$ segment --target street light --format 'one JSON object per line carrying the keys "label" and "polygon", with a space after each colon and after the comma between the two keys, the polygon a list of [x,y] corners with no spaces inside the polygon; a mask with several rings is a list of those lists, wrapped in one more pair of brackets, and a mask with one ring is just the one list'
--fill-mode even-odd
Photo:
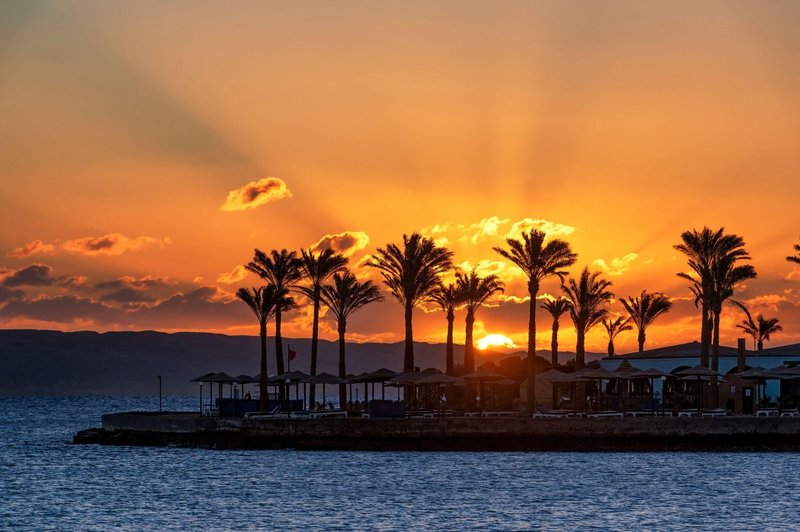
{"label": "street light", "polygon": [[157,376],[159,388],[159,415],[161,415],[162,411],[162,377],[163,376],[159,375]]}
{"label": "street light", "polygon": [[289,419],[290,418],[291,408],[290,387],[291,381],[290,377],[285,379],[286,389],[287,411],[287,419]]}

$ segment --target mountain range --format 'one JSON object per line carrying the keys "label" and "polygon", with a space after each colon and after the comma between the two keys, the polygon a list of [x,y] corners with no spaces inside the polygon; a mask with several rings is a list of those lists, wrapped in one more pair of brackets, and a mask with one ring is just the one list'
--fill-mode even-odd
{"label": "mountain range", "polygon": [[[150,331],[128,332],[68,332],[37,330],[0,330],[0,396],[61,396],[95,394],[116,394],[149,395],[158,392],[157,376],[162,375],[163,394],[195,394],[199,385],[189,382],[192,378],[211,372],[223,371],[234,376],[241,374],[253,375],[259,372],[260,344],[258,336],[232,336],[220,334],[187,332],[169,333]],[[404,342],[391,343],[347,343],[347,373],[357,374],[385,367],[398,371],[402,369]],[[422,369],[433,367],[444,370],[446,344],[415,342],[415,363]],[[317,372],[338,373],[338,343],[320,339]],[[310,365],[310,339],[284,338],[284,350],[289,346],[298,354],[290,368],[308,372]],[[524,352],[502,352],[487,350],[475,352],[477,365],[490,361],[496,362],[509,357],[524,357]],[[274,340],[271,336],[268,341],[269,374],[275,373]],[[454,356],[457,364],[463,360],[464,345],[455,345]],[[559,358],[562,363],[574,357],[574,353],[564,351]],[[587,353],[587,361],[603,358],[603,354]],[[550,351],[540,351],[536,354],[550,360]]]}

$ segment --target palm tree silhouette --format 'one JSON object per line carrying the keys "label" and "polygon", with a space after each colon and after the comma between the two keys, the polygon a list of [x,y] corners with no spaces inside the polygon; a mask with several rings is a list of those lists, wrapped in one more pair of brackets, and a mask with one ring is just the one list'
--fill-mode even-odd
{"label": "palm tree silhouette", "polygon": [[712,266],[713,279],[712,283],[711,308],[713,319],[711,369],[715,371],[719,370],[720,321],[723,304],[731,298],[737,285],[749,279],[754,279],[757,275],[755,269],[752,265],[737,265],[737,261],[750,259],[744,248],[744,241],[739,235],[724,235],[722,244],[718,250]]}
{"label": "palm tree silhouette", "polygon": [[660,292],[649,293],[643,290],[639,296],[635,298],[629,296],[627,300],[621,298],[620,302],[629,314],[631,319],[638,329],[638,339],[639,352],[643,352],[646,339],[646,330],[655,320],[659,316],[669,311],[672,307],[672,303],[667,296]]}
{"label": "palm tree silhouette", "polygon": [[[371,303],[383,300],[377,285],[368,280],[360,284],[354,275],[348,270],[333,274],[332,283],[321,286],[320,292],[321,300],[330,310],[337,322],[339,353],[339,377],[346,378],[345,347],[345,335],[347,327],[347,321],[351,314],[357,310]],[[339,404],[342,409],[346,402],[346,385],[342,384],[339,388]]]}
{"label": "palm tree silhouette", "polygon": [[452,267],[452,252],[435,244],[433,239],[424,237],[418,233],[413,233],[409,236],[403,234],[403,248],[391,243],[384,248],[378,248],[375,255],[368,265],[378,269],[391,293],[404,307],[405,333],[404,371],[414,371],[413,330],[412,326],[413,310],[415,306],[430,299],[439,284],[439,276]]}
{"label": "palm tree silhouette", "polygon": [[618,316],[615,320],[607,319],[602,320],[602,324],[605,329],[609,340],[608,345],[608,354],[610,357],[615,355],[614,340],[621,332],[632,330],[634,328],[630,325],[631,317],[626,317]]}
{"label": "palm tree silhouette", "polygon": [[[309,286],[302,286],[297,289],[313,302],[313,314],[311,348],[310,375],[316,375],[318,351],[319,319],[321,292],[322,286],[332,275],[345,269],[348,261],[344,256],[337,254],[332,249],[325,249],[315,255],[311,249],[305,250],[301,248],[301,256],[299,262],[299,268],[304,278],[309,282]],[[315,397],[315,386],[312,382],[309,387],[309,397]]]}
{"label": "palm tree silhouette", "polygon": [[800,244],[796,244],[793,246],[794,252],[797,254],[794,256],[787,256],[786,259],[787,261],[800,264]]}
{"label": "palm tree silhouette", "polygon": [[744,305],[737,304],[746,313],[746,319],[736,326],[752,337],[754,341],[754,349],[759,352],[763,350],[764,341],[769,341],[772,334],[783,330],[778,318],[765,319],[760,313],[754,321],[750,312]]}
{"label": "palm tree silhouette", "polygon": [[563,297],[556,299],[548,299],[540,307],[549,312],[553,319],[551,339],[551,363],[553,367],[558,367],[558,341],[559,321],[561,316],[570,309],[570,301]]}
{"label": "palm tree silhouette", "polygon": [[447,285],[440,283],[432,294],[431,299],[437,303],[446,313],[447,325],[446,350],[446,375],[453,375],[454,371],[454,359],[453,330],[455,314],[455,310],[463,304],[463,294],[456,283],[450,283]]}
{"label": "palm tree silhouette", "polygon": [[681,272],[676,275],[690,281],[690,288],[701,308],[701,365],[708,367],[709,354],[714,326],[714,313],[712,307],[723,289],[724,282],[719,275],[724,274],[721,262],[727,260],[737,261],[741,258],[749,258],[743,248],[743,240],[736,235],[725,235],[724,228],[714,231],[704,226],[700,232],[695,229],[681,233],[682,243],[673,247],[685,254],[691,273]]}
{"label": "palm tree silhouette", "polygon": [[289,252],[285,249],[278,251],[273,249],[269,255],[258,249],[254,249],[254,259],[244,266],[249,270],[258,275],[269,283],[275,286],[277,301],[275,311],[276,370],[279,375],[285,371],[283,357],[281,330],[281,323],[282,313],[294,307],[294,300],[288,296],[289,292],[302,275],[299,266],[295,251]]}
{"label": "palm tree silhouette", "polygon": [[474,268],[468,273],[456,272],[456,281],[458,288],[462,293],[464,305],[467,311],[466,318],[464,368],[465,373],[472,373],[475,369],[474,353],[473,330],[476,312],[493,294],[504,291],[503,282],[495,275],[479,276]]}
{"label": "palm tree silhouette", "polygon": [[563,270],[573,265],[577,259],[577,254],[572,251],[569,243],[559,239],[554,239],[544,244],[546,236],[544,232],[535,229],[521,234],[522,240],[509,238],[505,240],[509,249],[494,247],[494,251],[521,269],[528,278],[529,310],[527,373],[528,381],[527,392],[529,413],[533,410],[535,403],[535,377],[536,369],[535,362],[536,330],[536,299],[542,281],[549,277],[558,276],[562,283],[567,272]]}
{"label": "palm tree silhouette", "polygon": [[267,324],[269,320],[275,313],[276,301],[276,291],[274,285],[268,285],[263,287],[250,290],[246,288],[241,288],[236,292],[236,296],[241,300],[247,304],[257,317],[260,329],[261,356],[260,363],[260,389],[259,410],[266,410],[268,398],[267,389],[267,378],[268,374],[267,365]]}
{"label": "palm tree silhouette", "polygon": [[569,312],[575,327],[577,336],[576,349],[576,369],[585,367],[585,336],[588,331],[603,320],[608,315],[608,310],[603,307],[614,295],[606,289],[612,285],[611,282],[600,278],[600,272],[589,272],[588,268],[584,268],[577,282],[574,278],[568,279],[568,283],[562,286],[562,290],[571,303]]}

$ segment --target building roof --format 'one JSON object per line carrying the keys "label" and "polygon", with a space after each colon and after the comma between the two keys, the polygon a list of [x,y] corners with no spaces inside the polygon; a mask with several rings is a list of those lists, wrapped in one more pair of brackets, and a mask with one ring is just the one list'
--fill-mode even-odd
{"label": "building roof", "polygon": [[[642,352],[636,352],[608,357],[603,360],[629,360],[652,359],[697,358],[700,356],[700,342],[692,342],[646,350]],[[793,356],[800,357],[800,344],[794,344],[767,349],[760,352],[750,351],[746,351],[746,355],[748,359],[754,357],[778,357]],[[719,351],[719,357],[738,357],[738,349],[733,347],[723,346],[721,344]]]}

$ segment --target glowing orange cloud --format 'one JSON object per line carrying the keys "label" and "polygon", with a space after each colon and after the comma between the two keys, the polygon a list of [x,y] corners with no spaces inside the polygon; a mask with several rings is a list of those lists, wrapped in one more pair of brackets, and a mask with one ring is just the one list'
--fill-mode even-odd
{"label": "glowing orange cloud", "polygon": [[42,254],[52,254],[55,250],[55,246],[45,243],[41,240],[36,239],[7,253],[6,256],[10,257],[25,258]]}
{"label": "glowing orange cloud", "polygon": [[292,194],[283,180],[276,177],[267,177],[259,180],[250,182],[238,189],[232,190],[228,193],[226,200],[220,208],[220,210],[228,212],[240,211],[255,208],[266,203],[292,197]]}
{"label": "glowing orange cloud", "polygon": [[357,231],[346,231],[340,233],[332,234],[328,234],[324,236],[311,246],[315,251],[322,251],[327,249],[331,249],[335,252],[340,253],[346,257],[352,256],[355,252],[365,248],[369,241],[369,237],[365,232]]}
{"label": "glowing orange cloud", "polygon": [[236,283],[244,279],[248,271],[241,265],[236,265],[231,272],[220,274],[217,278],[217,282],[227,284],[231,284]]}
{"label": "glowing orange cloud", "polygon": [[145,236],[130,238],[118,233],[111,233],[106,235],[98,237],[86,237],[67,241],[63,243],[62,248],[67,251],[78,253],[90,256],[105,255],[119,255],[128,251],[136,251],[153,246],[163,247],[171,243],[170,237],[160,238]]}

